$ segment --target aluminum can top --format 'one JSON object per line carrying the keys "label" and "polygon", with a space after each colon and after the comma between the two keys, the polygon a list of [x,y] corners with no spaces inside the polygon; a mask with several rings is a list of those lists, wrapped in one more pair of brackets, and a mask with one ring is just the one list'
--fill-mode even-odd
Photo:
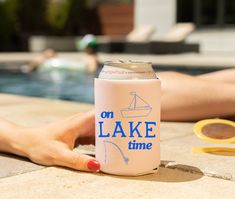
{"label": "aluminum can top", "polygon": [[121,60],[117,61],[109,61],[105,62],[103,68],[100,73],[98,78],[102,79],[113,80],[124,80],[153,79],[158,79],[152,67],[152,63],[151,62],[141,61],[132,61],[134,60],[124,61]]}

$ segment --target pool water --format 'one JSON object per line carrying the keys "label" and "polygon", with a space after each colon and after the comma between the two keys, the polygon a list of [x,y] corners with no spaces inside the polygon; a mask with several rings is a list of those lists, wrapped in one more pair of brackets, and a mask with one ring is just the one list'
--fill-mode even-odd
{"label": "pool water", "polygon": [[[40,73],[34,72],[30,74],[26,74],[19,72],[0,71],[0,92],[22,95],[28,96],[43,97],[53,99],[59,99],[71,101],[76,101],[90,103],[94,103],[94,78],[98,76],[100,70],[100,67],[96,74],[76,73],[78,72],[68,73],[63,73],[58,71],[54,71],[50,73]],[[165,67],[157,66],[157,71],[168,70],[174,70],[180,72],[184,72],[190,74],[199,74],[214,71],[219,69],[211,68],[198,68],[190,69],[183,67]]]}
{"label": "pool water", "polygon": [[0,92],[10,93],[15,94],[29,96],[43,97],[53,99],[60,99],[72,101],[76,101],[89,103],[93,103],[94,99],[93,88],[93,80],[95,75],[91,74],[77,73],[62,73],[57,71],[50,73],[40,73],[34,72],[30,74],[18,73],[0,72]]}

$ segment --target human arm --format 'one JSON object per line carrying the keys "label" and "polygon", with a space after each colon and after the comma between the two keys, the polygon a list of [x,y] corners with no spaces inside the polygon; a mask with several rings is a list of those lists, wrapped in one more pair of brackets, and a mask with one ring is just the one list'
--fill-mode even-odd
{"label": "human arm", "polygon": [[218,81],[214,81],[207,79],[203,79],[200,77],[187,75],[175,72],[163,72],[158,74],[162,83],[162,120],[173,121],[192,121],[209,118],[220,117],[231,117],[235,115],[235,85]]}
{"label": "human arm", "polygon": [[229,69],[226,69],[213,72],[209,73],[202,74],[197,76],[198,77],[202,79],[203,79],[211,81],[222,82],[224,83],[235,84],[235,69],[233,68]]}
{"label": "human arm", "polygon": [[94,144],[94,113],[95,112],[91,111],[83,114],[78,114],[60,121],[41,126],[41,127],[34,128],[23,127],[7,121],[3,119],[0,119],[0,151],[11,153],[29,158],[33,162],[44,165],[54,165],[63,166],[78,170],[91,171],[98,171],[100,168],[100,163],[93,158],[87,155],[77,153],[71,150],[75,147],[75,141],[79,144]]}

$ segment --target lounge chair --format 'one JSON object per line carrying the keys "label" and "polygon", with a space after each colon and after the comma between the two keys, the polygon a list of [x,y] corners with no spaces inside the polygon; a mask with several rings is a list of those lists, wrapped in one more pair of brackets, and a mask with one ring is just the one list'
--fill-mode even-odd
{"label": "lounge chair", "polygon": [[190,34],[195,30],[195,28],[194,24],[190,23],[178,23],[159,41],[152,41],[151,44],[151,52],[160,54],[163,53],[163,54],[168,53],[174,53],[193,52],[199,52],[199,44],[190,43],[186,43],[185,41]]}
{"label": "lounge chair", "polygon": [[133,43],[140,43],[138,42],[144,43],[149,42],[152,36],[155,31],[154,27],[150,25],[148,25],[135,29],[132,31],[126,36],[112,36],[114,37],[106,36],[97,36],[98,47],[98,51],[110,53],[116,52],[120,53],[125,51],[125,44],[130,42]]}
{"label": "lounge chair", "polygon": [[185,39],[193,32],[195,28],[192,23],[178,23],[163,37],[156,40],[151,40],[151,36],[153,35],[154,31],[153,27],[148,26],[135,30],[127,35],[126,38],[121,38],[111,39],[110,37],[107,43],[103,42],[103,43],[98,40],[99,46],[98,51],[114,53],[112,52],[122,53],[145,54],[167,54],[172,53],[195,52],[199,52],[199,44],[187,43],[186,44]]}
{"label": "lounge chair", "polygon": [[163,41],[174,42],[184,42],[187,37],[195,30],[195,28],[194,24],[190,23],[179,23],[174,26],[173,27],[162,39]]}
{"label": "lounge chair", "polygon": [[124,52],[128,53],[141,54],[174,54],[188,52],[199,52],[199,44],[191,43],[186,43],[185,41],[188,36],[194,31],[195,27],[192,23],[178,23],[165,35],[157,40],[152,40],[146,43],[128,42],[126,43],[124,48]]}

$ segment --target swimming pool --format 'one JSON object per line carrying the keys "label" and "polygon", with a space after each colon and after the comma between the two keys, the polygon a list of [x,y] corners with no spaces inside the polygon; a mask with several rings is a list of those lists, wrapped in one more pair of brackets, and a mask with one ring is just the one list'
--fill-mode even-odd
{"label": "swimming pool", "polygon": [[[53,99],[59,99],[71,101],[76,101],[90,103],[94,103],[94,90],[93,86],[94,82],[94,78],[97,77],[101,67],[100,67],[96,74],[76,73],[63,73],[56,71],[49,73],[40,73],[34,72],[30,74],[26,74],[19,72],[12,72],[5,70],[0,71],[0,92],[22,95],[28,96],[43,97]],[[157,66],[153,67],[158,71],[174,70],[175,71],[182,72],[190,74],[200,74],[217,70],[220,68],[189,68],[185,67]]]}

